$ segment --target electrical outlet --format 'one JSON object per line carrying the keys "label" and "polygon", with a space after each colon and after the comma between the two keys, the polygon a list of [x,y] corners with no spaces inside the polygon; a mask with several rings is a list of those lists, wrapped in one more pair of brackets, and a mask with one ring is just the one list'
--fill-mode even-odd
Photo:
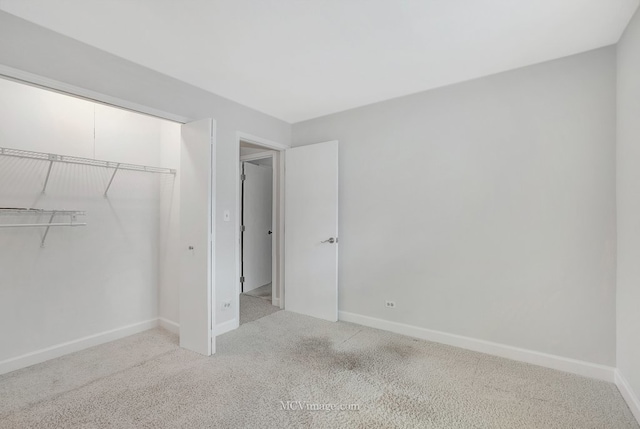
{"label": "electrical outlet", "polygon": [[223,310],[227,310],[231,308],[231,302],[230,300],[222,302],[222,306]]}
{"label": "electrical outlet", "polygon": [[394,301],[386,301],[385,303],[385,307],[390,308],[395,308],[396,305]]}

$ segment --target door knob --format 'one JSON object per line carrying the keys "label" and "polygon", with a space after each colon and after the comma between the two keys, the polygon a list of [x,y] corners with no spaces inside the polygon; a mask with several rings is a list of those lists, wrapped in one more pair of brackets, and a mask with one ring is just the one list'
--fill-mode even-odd
{"label": "door knob", "polygon": [[332,244],[336,242],[337,240],[335,238],[331,237],[330,238],[321,242],[322,243],[328,243]]}

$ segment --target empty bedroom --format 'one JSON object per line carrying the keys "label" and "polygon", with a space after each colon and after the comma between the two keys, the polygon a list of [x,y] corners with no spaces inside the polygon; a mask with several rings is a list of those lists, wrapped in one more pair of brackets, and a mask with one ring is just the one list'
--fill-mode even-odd
{"label": "empty bedroom", "polygon": [[443,1],[437,0],[160,0],[0,0],[0,428],[477,428],[640,429],[640,0]]}

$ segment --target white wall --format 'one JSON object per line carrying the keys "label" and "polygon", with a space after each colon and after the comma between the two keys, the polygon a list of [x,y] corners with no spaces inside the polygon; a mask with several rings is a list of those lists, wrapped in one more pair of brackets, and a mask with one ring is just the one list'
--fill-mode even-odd
{"label": "white wall", "polygon": [[[237,287],[235,260],[239,244],[236,240],[236,211],[238,200],[236,181],[238,145],[237,136],[238,131],[289,145],[291,136],[291,126],[287,123],[195,87],[140,66],[23,20],[4,12],[0,12],[0,64],[163,111],[194,119],[210,117],[217,121],[217,140],[215,173],[216,179],[216,217],[215,280],[217,295],[216,323],[222,323],[235,319],[236,308],[221,310],[221,302],[232,299]],[[231,222],[224,222],[222,214],[225,209],[231,212]]]}
{"label": "white wall", "polygon": [[617,207],[618,247],[617,294],[617,359],[619,371],[629,384],[635,395],[636,418],[640,419],[640,11],[636,13],[618,45],[618,130],[617,153]]}
{"label": "white wall", "polygon": [[[615,366],[615,48],[610,47],[579,55],[294,124],[293,141],[295,146],[336,139],[340,141],[340,311],[348,312],[600,364]],[[396,301],[396,309],[385,309],[385,300]]]}
{"label": "white wall", "polygon": [[[86,227],[50,229],[45,248],[39,248],[42,229],[22,228],[0,230],[0,361],[73,340],[156,318],[158,314],[159,251],[162,226],[160,222],[160,197],[174,178],[129,171],[118,172],[106,199],[102,195],[110,178],[110,170],[78,165],[54,164],[45,196],[41,192],[48,166],[47,162],[6,157],[0,157],[0,207],[25,207],[87,211]],[[147,165],[161,165],[160,142],[179,148],[179,125],[165,121],[62,95],[0,78],[0,146],[28,150]],[[165,157],[163,164],[175,168],[175,161]]]}

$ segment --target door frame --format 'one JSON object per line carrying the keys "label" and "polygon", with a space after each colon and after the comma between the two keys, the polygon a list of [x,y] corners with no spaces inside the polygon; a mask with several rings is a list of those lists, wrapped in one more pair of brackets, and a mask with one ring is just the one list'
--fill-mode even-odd
{"label": "door frame", "polygon": [[[284,295],[285,291],[284,276],[284,151],[291,146],[241,132],[237,132],[236,145],[237,160],[236,165],[236,194],[238,198],[236,210],[236,241],[237,245],[236,258],[236,293],[234,297],[236,323],[234,329],[239,326],[240,318],[240,305],[239,300],[241,288],[240,280],[242,255],[241,230],[242,223],[241,214],[242,203],[241,198],[241,161],[273,157],[273,188],[272,221],[274,229],[272,248],[272,286],[278,289],[278,300],[277,305],[284,310]],[[241,141],[265,148],[263,152],[240,157],[240,145]],[[272,304],[275,304],[272,297]]]}

